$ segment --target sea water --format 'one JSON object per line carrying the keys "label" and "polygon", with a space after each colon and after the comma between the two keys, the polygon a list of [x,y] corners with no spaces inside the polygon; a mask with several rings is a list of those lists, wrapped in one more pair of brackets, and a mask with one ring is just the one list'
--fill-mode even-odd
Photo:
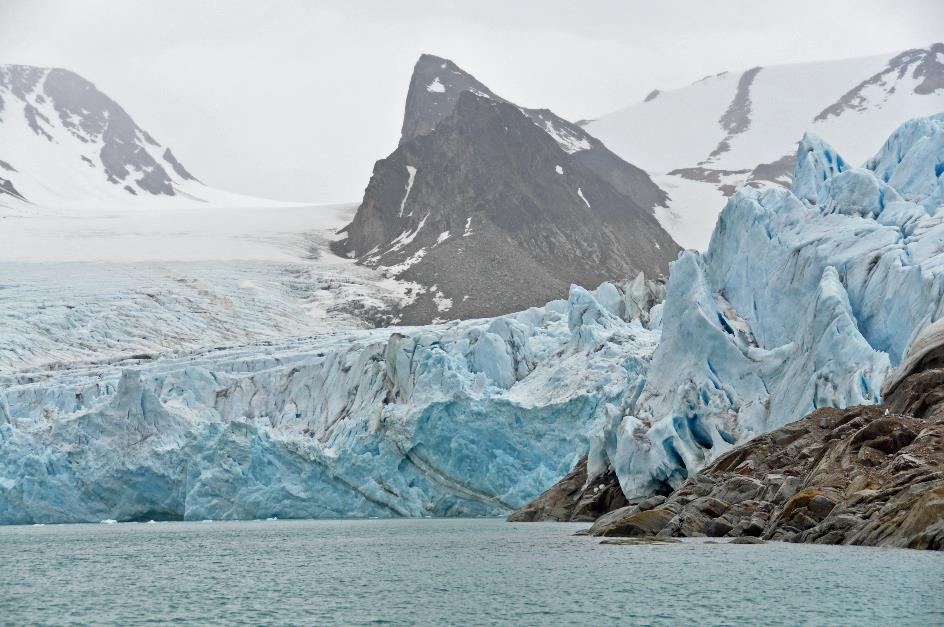
{"label": "sea water", "polygon": [[216,624],[220,625],[449,624],[803,625],[944,625],[944,554],[911,550],[782,544],[734,545],[689,542],[667,545],[615,546],[573,533],[587,525],[545,523],[517,524],[491,519],[401,519],[397,520],[192,522],[0,527],[0,624]]}

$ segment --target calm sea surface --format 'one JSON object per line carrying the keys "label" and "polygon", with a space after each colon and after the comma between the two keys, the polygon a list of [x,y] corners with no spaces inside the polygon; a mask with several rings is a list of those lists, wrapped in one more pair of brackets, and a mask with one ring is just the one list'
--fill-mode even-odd
{"label": "calm sea surface", "polygon": [[481,520],[282,521],[0,527],[0,624],[104,624],[127,625],[176,623],[234,625],[323,624],[559,624],[944,625],[944,554],[903,550],[775,544],[731,546],[696,543],[662,546],[612,546],[570,534],[586,525],[556,524],[518,524]]}

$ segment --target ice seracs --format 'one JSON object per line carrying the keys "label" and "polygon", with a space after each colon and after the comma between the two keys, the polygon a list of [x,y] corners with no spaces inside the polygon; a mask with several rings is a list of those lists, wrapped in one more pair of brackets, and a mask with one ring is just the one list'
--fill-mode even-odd
{"label": "ice seracs", "polygon": [[[817,408],[879,402],[883,380],[925,328],[944,317],[944,220],[921,193],[910,202],[868,168],[894,160],[905,164],[900,180],[912,180],[911,167],[926,172],[929,163],[944,157],[943,150],[916,161],[908,155],[935,143],[931,137],[899,152],[900,143],[890,142],[863,168],[836,167],[842,158],[824,143],[807,135],[797,154],[796,191],[742,189],[731,198],[720,217],[705,255],[687,251],[673,266],[661,315],[662,339],[654,355],[638,400],[614,413],[591,449],[592,474],[612,466],[626,495],[643,494],[676,484],[732,445],[801,417]],[[925,120],[906,122],[897,133],[906,135],[912,126],[941,129]]]}
{"label": "ice seracs", "polygon": [[[684,252],[672,266],[667,286],[644,276],[587,290],[573,285],[567,299],[508,315],[428,326],[346,332],[140,361],[20,371],[0,376],[0,523],[288,517],[483,515],[508,512],[548,488],[587,454],[588,481],[612,469],[627,497],[667,491],[731,447],[804,416],[816,408],[879,402],[884,385],[939,340],[944,310],[944,215],[934,200],[938,187],[924,183],[929,165],[944,162],[936,120],[912,120],[862,168],[829,169],[839,156],[822,142],[808,141],[797,167],[798,191],[741,189],[724,206],[706,253]],[[454,307],[437,288],[437,307]],[[546,162],[540,171],[556,178]]]}
{"label": "ice seracs", "polygon": [[1,379],[0,396],[0,523],[144,520],[498,514],[519,506],[568,471],[586,445],[599,403],[624,397],[626,380],[640,376],[659,334],[615,317],[582,288],[574,287],[569,299],[504,317],[424,327],[366,331],[202,353],[144,364],[75,367]]}

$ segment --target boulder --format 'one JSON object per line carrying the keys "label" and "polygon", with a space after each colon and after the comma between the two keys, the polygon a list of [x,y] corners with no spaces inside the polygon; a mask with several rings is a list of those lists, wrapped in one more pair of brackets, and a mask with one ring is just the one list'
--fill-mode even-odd
{"label": "boulder", "polygon": [[595,523],[591,529],[591,535],[602,536],[617,536],[630,537],[653,536],[658,534],[674,516],[671,512],[660,508],[638,512],[618,519],[604,526],[599,526]]}

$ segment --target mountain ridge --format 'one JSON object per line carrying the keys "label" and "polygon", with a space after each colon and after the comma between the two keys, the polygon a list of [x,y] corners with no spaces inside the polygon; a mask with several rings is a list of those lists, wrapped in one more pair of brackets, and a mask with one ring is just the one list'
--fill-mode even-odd
{"label": "mountain ridge", "polygon": [[183,206],[204,203],[239,206],[282,204],[214,189],[202,183],[177,158],[170,147],[160,143],[144,129],[114,100],[76,72],[64,68],[23,65],[0,65],[0,203],[19,209],[31,206],[63,208],[110,205],[118,208]]}
{"label": "mountain ridge", "polygon": [[[607,279],[628,280],[641,271],[652,278],[664,274],[679,249],[650,212],[609,182],[609,164],[620,161],[592,144],[582,130],[575,136],[548,110],[525,110],[492,94],[478,81],[445,60],[425,54],[412,78],[401,143],[391,155],[377,163],[360,208],[346,231],[345,251],[367,266],[384,268],[396,277],[417,283],[417,299],[405,308],[399,322],[422,323],[447,317],[463,318],[499,315],[563,297],[572,283],[595,285]],[[444,69],[459,77],[459,88],[443,75]]]}
{"label": "mountain ridge", "polygon": [[656,95],[590,121],[583,127],[602,139],[615,153],[645,169],[671,197],[665,208],[656,207],[658,219],[683,246],[704,249],[720,206],[742,184],[760,188],[789,186],[797,138],[808,130],[844,146],[851,163],[861,164],[903,119],[926,116],[944,111],[944,43],[935,43],[926,47],[865,57],[757,67],[711,75],[680,88],[658,91]]}

